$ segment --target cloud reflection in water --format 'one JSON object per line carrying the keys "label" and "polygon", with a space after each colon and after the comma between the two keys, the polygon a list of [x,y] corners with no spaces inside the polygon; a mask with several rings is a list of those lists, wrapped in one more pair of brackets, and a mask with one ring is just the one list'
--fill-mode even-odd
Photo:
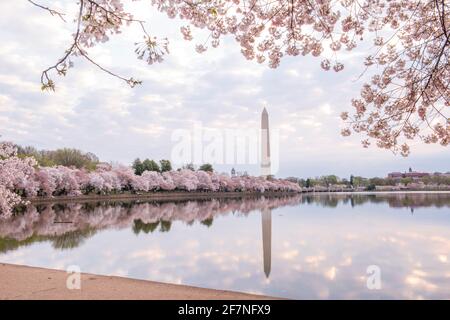
{"label": "cloud reflection in water", "polygon": [[[87,203],[31,207],[11,218],[0,223],[0,262],[64,269],[71,264],[78,264],[84,272],[117,275],[212,288],[235,290],[293,298],[371,298],[450,298],[450,194],[400,194],[336,194],[304,195],[280,198],[261,198],[155,203]],[[382,273],[382,290],[366,289],[366,268],[370,265],[379,265]]]}

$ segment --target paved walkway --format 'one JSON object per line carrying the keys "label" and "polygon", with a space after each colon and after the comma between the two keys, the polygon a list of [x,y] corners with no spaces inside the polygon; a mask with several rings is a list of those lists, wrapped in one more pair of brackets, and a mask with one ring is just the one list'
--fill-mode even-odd
{"label": "paved walkway", "polygon": [[206,300],[247,299],[272,299],[268,297],[228,291],[207,289],[189,286],[169,284],[111,276],[103,276],[81,273],[81,290],[68,290],[66,284],[68,275],[65,271],[6,264],[0,264],[0,299],[95,299],[164,299],[187,300],[193,299]]}

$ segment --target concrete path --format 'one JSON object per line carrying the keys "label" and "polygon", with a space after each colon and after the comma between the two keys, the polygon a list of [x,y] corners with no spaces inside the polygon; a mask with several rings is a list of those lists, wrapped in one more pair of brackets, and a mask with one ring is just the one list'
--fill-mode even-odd
{"label": "concrete path", "polygon": [[81,300],[104,299],[111,299],[164,300],[168,299],[181,300],[188,300],[197,299],[201,300],[256,299],[274,299],[269,297],[229,291],[207,289],[189,286],[169,284],[111,276],[103,276],[81,273],[81,290],[67,290],[66,282],[69,275],[65,271],[6,264],[0,264],[0,299],[73,299]]}

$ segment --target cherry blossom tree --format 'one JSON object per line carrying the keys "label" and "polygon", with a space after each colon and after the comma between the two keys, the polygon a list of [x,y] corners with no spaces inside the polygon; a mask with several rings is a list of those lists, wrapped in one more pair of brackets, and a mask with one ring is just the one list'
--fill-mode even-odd
{"label": "cherry blossom tree", "polygon": [[209,191],[216,191],[215,188],[215,187],[212,182],[211,176],[206,172],[201,170],[200,170],[196,172],[196,176],[198,181],[197,188],[198,190]]}
{"label": "cherry blossom tree", "polygon": [[[360,97],[355,97],[352,101],[354,112],[344,112],[341,116],[346,125],[341,134],[347,136],[354,132],[364,135],[363,146],[368,147],[373,139],[377,146],[399,152],[406,157],[410,151],[406,141],[419,138],[426,143],[438,143],[447,147],[450,141],[449,100],[450,65],[449,61],[450,3],[444,0],[218,0],[211,1],[194,0],[146,0],[170,18],[184,19],[188,24],[179,30],[186,41],[194,40],[193,28],[208,30],[210,34],[206,41],[200,41],[195,48],[200,54],[210,47],[218,47],[222,38],[228,35],[234,37],[246,59],[268,64],[272,68],[277,68],[285,56],[310,55],[321,58],[320,66],[325,70],[343,71],[344,65],[339,59],[339,51],[353,51],[363,39],[374,44],[364,62],[363,72],[370,80],[362,86]],[[136,42],[135,52],[138,58],[150,64],[162,62],[164,55],[169,53],[167,38],[159,39],[147,32],[145,21],[134,18],[124,7],[125,0],[78,0],[78,11],[75,21],[73,40],[60,60],[41,73],[42,90],[56,90],[52,74],[65,75],[76,57],[87,60],[96,67],[124,81],[132,87],[142,82],[131,77],[124,77],[104,68],[89,56],[88,49],[99,43],[107,42],[110,36],[121,32],[124,26],[136,23],[142,29],[143,41]],[[27,0],[32,4],[65,21],[65,14],[33,1]]]}
{"label": "cherry blossom tree", "polygon": [[170,191],[175,189],[176,187],[176,186],[172,178],[171,171],[165,171],[167,172],[163,172],[162,175],[163,180],[161,183],[161,189],[165,191]]}
{"label": "cherry blossom tree", "polygon": [[177,171],[167,171],[162,173],[151,171],[146,171],[141,175],[136,175],[131,167],[119,166],[100,166],[95,170],[90,172],[80,169],[61,166],[47,167],[37,167],[36,161],[32,158],[19,159],[16,155],[16,150],[11,143],[1,143],[0,148],[0,216],[6,217],[11,215],[13,207],[26,201],[21,200],[31,197],[77,196],[83,194],[112,194],[126,192],[134,192],[169,191],[176,190],[188,192],[199,191],[251,192],[257,193],[286,191],[291,192],[298,192],[302,190],[297,183],[279,179],[268,179],[261,177],[230,177],[226,175],[213,172],[195,171],[184,169]]}
{"label": "cherry blossom tree", "polygon": [[32,192],[29,189],[30,184],[26,182],[31,180],[34,173],[34,166],[37,164],[34,158],[28,158],[22,159],[17,156],[17,149],[11,142],[0,142],[0,217],[5,217],[10,215],[13,207],[24,202],[19,195],[20,189],[26,189],[26,194],[31,196]]}
{"label": "cherry blossom tree", "polygon": [[38,183],[39,187],[38,189],[39,189],[38,193],[40,196],[44,196],[51,197],[56,189],[56,182],[50,172],[49,168],[40,168],[42,169],[37,171],[34,177],[34,180]]}

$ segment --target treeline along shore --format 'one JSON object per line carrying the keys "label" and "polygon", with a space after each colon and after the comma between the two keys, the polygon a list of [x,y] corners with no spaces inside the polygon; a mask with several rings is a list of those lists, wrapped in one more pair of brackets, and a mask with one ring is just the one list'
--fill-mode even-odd
{"label": "treeline along shore", "polygon": [[[180,191],[161,191],[151,192],[133,193],[127,192],[115,194],[93,194],[69,196],[65,195],[49,197],[40,197],[38,196],[25,199],[31,204],[65,203],[76,202],[82,203],[87,202],[110,201],[155,201],[159,202],[174,201],[200,200],[221,199],[232,198],[237,199],[242,198],[242,199],[262,197],[270,198],[292,196],[297,194],[334,193],[351,193],[368,192],[372,193],[376,192],[383,193],[387,190],[380,190],[364,191],[355,189],[339,188],[304,188],[299,191],[268,191],[264,192],[246,191],[235,192],[213,191],[198,192]],[[392,190],[392,192],[404,193],[410,191],[425,191],[422,189],[418,190]],[[450,192],[443,190],[428,190],[439,192]]]}
{"label": "treeline along shore", "polygon": [[130,201],[135,200],[164,202],[165,201],[207,200],[212,199],[237,198],[252,198],[264,196],[269,198],[291,196],[299,193],[302,191],[275,191],[257,192],[253,191],[241,192],[228,192],[218,191],[200,192],[178,191],[158,191],[156,192],[151,192],[133,193],[127,192],[115,194],[95,194],[68,196],[67,195],[48,197],[37,197],[25,198],[32,204],[62,203],[71,202],[87,202],[110,201]]}
{"label": "treeline along shore", "polygon": [[86,154],[74,149],[64,149],[53,151],[37,151],[33,149],[25,149],[8,142],[0,142],[0,217],[7,217],[14,213],[14,208],[27,202],[70,201],[79,201],[103,199],[189,199],[250,196],[259,195],[266,196],[306,192],[400,191],[413,190],[448,190],[450,186],[450,178],[445,175],[439,176],[423,177],[420,181],[407,178],[400,180],[374,178],[370,179],[351,176],[349,181],[333,175],[307,179],[291,178],[282,179],[271,176],[251,176],[246,173],[236,173],[233,168],[231,174],[216,172],[212,165],[206,163],[197,168],[191,163],[174,170],[169,160],[155,161],[147,158],[143,161],[136,159],[131,166],[101,162],[92,154]]}

